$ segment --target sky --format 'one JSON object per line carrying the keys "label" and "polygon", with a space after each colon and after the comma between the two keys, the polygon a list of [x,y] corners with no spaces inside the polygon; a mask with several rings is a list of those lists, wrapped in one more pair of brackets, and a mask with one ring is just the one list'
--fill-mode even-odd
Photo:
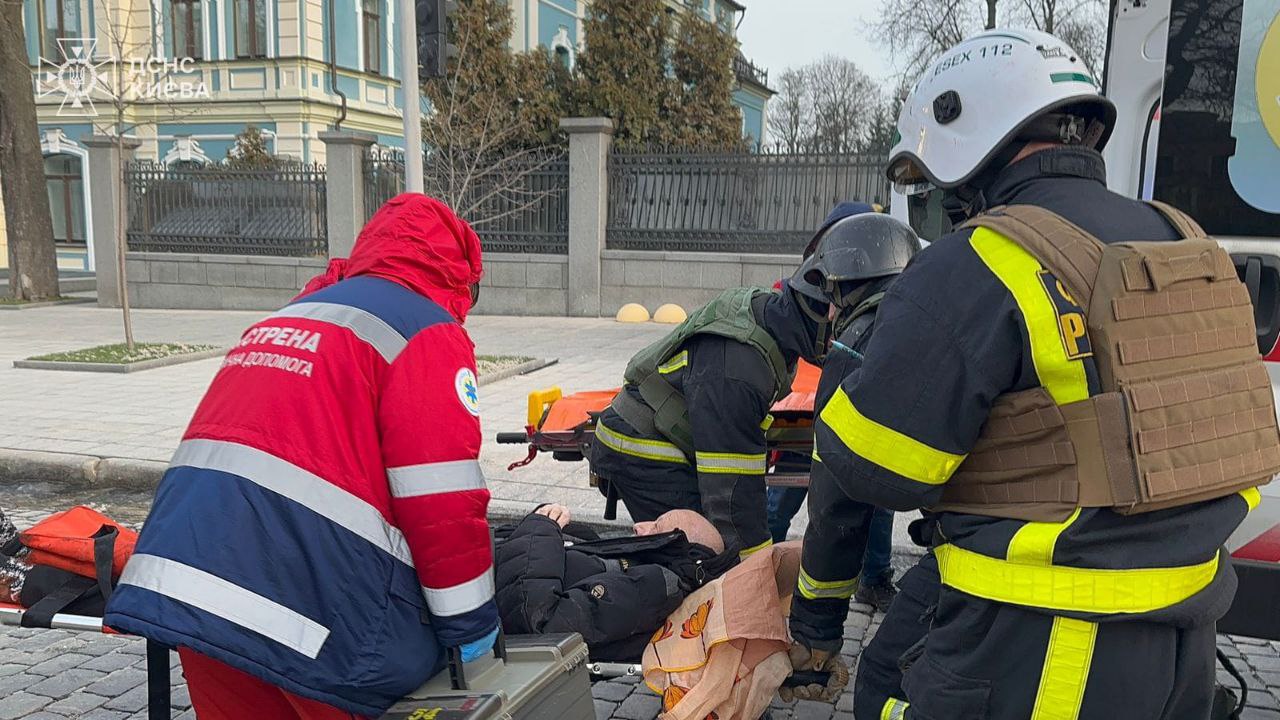
{"label": "sky", "polygon": [[776,89],[775,79],[787,68],[806,64],[828,53],[852,59],[873,78],[882,82],[893,73],[886,49],[874,43],[863,19],[873,17],[876,4],[873,0],[742,0],[747,9],[738,31],[743,54],[756,64],[769,70],[770,84]]}

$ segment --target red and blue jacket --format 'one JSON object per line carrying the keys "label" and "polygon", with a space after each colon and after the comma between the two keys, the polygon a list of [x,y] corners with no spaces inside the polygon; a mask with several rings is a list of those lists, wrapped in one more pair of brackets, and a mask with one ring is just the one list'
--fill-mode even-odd
{"label": "red and blue jacket", "polygon": [[377,715],[443,667],[444,649],[482,638],[497,627],[490,535],[486,517],[489,496],[477,459],[481,442],[473,345],[461,324],[471,303],[469,287],[481,274],[479,242],[473,231],[441,202],[408,193],[392,200],[369,221],[347,262],[336,264],[289,305],[248,329],[226,357],[190,424],[158,490],[154,506],[105,616],[109,627],[197,651],[294,693],[362,715]]}

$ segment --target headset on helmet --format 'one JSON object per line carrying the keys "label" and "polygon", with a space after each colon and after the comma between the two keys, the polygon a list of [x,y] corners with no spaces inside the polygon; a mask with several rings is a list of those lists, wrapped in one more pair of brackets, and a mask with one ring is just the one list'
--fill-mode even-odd
{"label": "headset on helmet", "polygon": [[1025,141],[1043,140],[1079,145],[1101,150],[1115,123],[1115,106],[1101,94],[1097,82],[1076,51],[1054,36],[1033,30],[994,29],[975,35],[938,56],[921,75],[905,101],[898,120],[896,140],[886,172],[898,191],[910,196],[936,189],[953,189],[970,184],[984,172],[1008,164]]}
{"label": "headset on helmet", "polygon": [[[872,212],[845,217],[825,227],[810,244],[805,259],[788,282],[788,287],[801,298],[800,305],[806,314],[818,324],[815,358],[821,359],[825,355],[834,327],[840,326],[840,316],[852,312],[864,298],[869,281],[900,273],[914,254],[920,250],[920,240],[910,227],[891,216]],[[837,317],[834,322],[828,318],[828,305],[837,307]]]}

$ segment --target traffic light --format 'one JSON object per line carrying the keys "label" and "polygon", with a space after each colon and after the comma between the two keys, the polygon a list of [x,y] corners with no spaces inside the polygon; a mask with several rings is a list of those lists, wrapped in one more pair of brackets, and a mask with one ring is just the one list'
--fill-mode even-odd
{"label": "traffic light", "polygon": [[448,42],[449,18],[456,8],[456,3],[452,0],[416,0],[416,18],[419,70],[420,79],[445,77],[449,59],[456,56],[456,48]]}

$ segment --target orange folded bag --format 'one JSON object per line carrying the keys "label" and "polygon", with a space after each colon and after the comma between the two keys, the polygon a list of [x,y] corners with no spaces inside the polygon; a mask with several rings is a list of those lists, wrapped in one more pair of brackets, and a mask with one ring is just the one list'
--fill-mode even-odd
{"label": "orange folded bag", "polygon": [[78,506],[50,516],[20,535],[21,542],[32,551],[25,561],[33,564],[50,566],[92,579],[96,578],[94,557],[95,539],[113,529],[118,533],[114,542],[112,562],[112,577],[118,577],[134,550],[138,537],[136,532],[122,526],[115,521],[86,506]]}

